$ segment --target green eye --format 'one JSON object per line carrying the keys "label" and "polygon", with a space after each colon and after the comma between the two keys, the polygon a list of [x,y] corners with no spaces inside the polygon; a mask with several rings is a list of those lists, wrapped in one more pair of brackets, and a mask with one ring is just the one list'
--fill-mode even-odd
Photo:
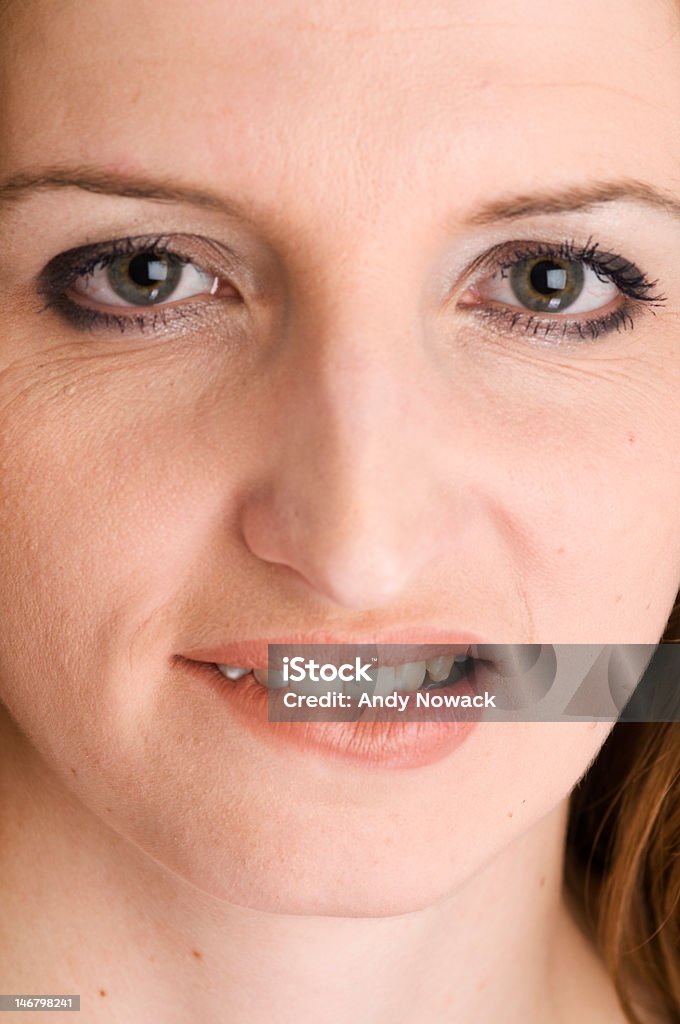
{"label": "green eye", "polygon": [[544,256],[520,261],[511,266],[509,277],[510,284],[516,298],[525,307],[536,312],[559,311],[569,307],[580,296],[584,286],[584,271],[582,262]]}
{"label": "green eye", "polygon": [[171,254],[160,254],[150,251],[117,257],[109,264],[106,274],[109,285],[116,295],[128,303],[141,306],[160,303],[168,299],[176,289],[182,276],[183,261]]}

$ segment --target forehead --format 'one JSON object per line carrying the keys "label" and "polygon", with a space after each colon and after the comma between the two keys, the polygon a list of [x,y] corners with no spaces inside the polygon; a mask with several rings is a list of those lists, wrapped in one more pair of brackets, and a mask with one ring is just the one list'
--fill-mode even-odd
{"label": "forehead", "polygon": [[333,0],[312,5],[292,2],[209,0],[190,6],[183,0],[97,0],[30,0],[9,2],[0,49],[0,125],[3,141],[0,172],[71,161],[163,174],[257,198],[262,209],[276,217],[283,201],[311,210],[351,208],[368,216],[391,197],[402,204],[407,192],[439,202],[439,196],[481,198],[491,189],[540,187],[578,178],[586,164],[591,175],[609,177],[611,171],[655,181],[677,175],[680,102],[680,43],[675,6],[659,0],[550,0],[416,2]]}

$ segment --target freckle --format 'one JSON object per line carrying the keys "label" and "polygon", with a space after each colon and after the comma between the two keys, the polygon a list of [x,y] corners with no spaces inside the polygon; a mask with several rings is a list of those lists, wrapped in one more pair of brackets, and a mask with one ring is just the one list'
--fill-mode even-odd
{"label": "freckle", "polygon": [[543,875],[540,879],[539,885],[540,887],[544,887],[546,882],[546,877],[544,876]]}
{"label": "freckle", "polygon": [[107,806],[105,809],[106,811],[110,813],[111,812],[111,808]]}
{"label": "freckle", "polygon": [[152,953],[148,958],[150,962],[155,962],[155,957]]}
{"label": "freckle", "polygon": [[202,958],[202,953],[197,950],[192,950],[192,953],[194,957],[200,959]]}
{"label": "freckle", "polygon": [[617,603],[621,601],[623,595],[621,593],[616,596],[615,603]]}
{"label": "freckle", "polygon": [[565,549],[564,545],[563,547],[562,545],[557,551],[558,554],[564,553]]}
{"label": "freckle", "polygon": [[510,818],[514,817],[513,816],[513,812],[508,812],[507,816]]}
{"label": "freckle", "polygon": [[102,989],[103,990],[99,990],[99,993],[100,997],[105,997],[106,995],[106,991]]}
{"label": "freckle", "polygon": [[73,775],[76,775],[77,773],[75,768],[71,767],[71,769],[70,769]]}

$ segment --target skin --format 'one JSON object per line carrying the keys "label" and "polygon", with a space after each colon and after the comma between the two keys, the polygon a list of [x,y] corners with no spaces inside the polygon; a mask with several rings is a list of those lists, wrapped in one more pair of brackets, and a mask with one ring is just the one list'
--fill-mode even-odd
{"label": "skin", "polygon": [[[622,1022],[611,983],[562,902],[560,877],[568,795],[602,745],[611,722],[483,724],[452,757],[408,772],[383,771],[272,747],[248,734],[216,697],[171,664],[171,655],[209,643],[322,629],[345,635],[413,626],[475,632],[496,642],[657,643],[680,585],[678,339],[680,220],[669,211],[624,200],[586,210],[471,226],[472,211],[488,200],[611,177],[638,179],[680,196],[680,45],[672,10],[662,2],[554,0],[548,18],[539,0],[469,3],[252,3],[135,1],[29,0],[6,6],[0,44],[0,178],[73,163],[149,177],[168,177],[242,204],[238,217],[178,202],[105,196],[72,188],[40,191],[0,208],[0,535],[0,821],[0,991],[79,992],[91,1021],[365,1022]],[[592,236],[660,281],[665,305],[588,346],[534,346],[523,333],[495,330],[457,304],[471,259],[512,239],[586,242]],[[241,264],[225,274],[242,297],[238,307],[204,297],[201,313],[158,332],[80,332],[42,305],[35,280],[50,259],[69,248],[122,235],[195,234],[233,247]]]}

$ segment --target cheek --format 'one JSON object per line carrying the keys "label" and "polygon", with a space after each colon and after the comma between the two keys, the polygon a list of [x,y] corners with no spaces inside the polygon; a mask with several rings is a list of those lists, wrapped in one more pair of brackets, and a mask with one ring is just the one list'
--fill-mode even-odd
{"label": "cheek", "polygon": [[218,516],[215,505],[224,500],[225,479],[211,490],[191,449],[195,424],[189,387],[175,388],[168,372],[161,388],[152,366],[124,376],[114,356],[89,360],[81,355],[57,357],[46,354],[0,372],[0,466],[2,470],[2,501],[0,505],[0,621],[4,622],[0,650],[0,695],[9,702],[53,712],[57,723],[74,701],[98,716],[94,700],[107,699],[100,683],[114,669],[127,678],[131,661],[145,666],[169,652],[160,646],[169,637],[144,626],[171,605],[198,562],[195,538],[205,538]]}
{"label": "cheek", "polygon": [[[522,579],[535,636],[557,643],[656,643],[663,630],[680,583],[680,535],[675,512],[680,502],[680,468],[670,439],[680,431],[679,381],[662,371],[668,339],[646,361],[635,357],[634,351],[575,360],[516,356],[497,360],[488,366],[485,404],[495,410],[487,425],[481,418],[477,434],[498,457],[490,460],[490,478],[498,482],[505,528],[514,549],[517,572]],[[644,347],[645,339],[627,343]]]}
{"label": "cheek", "polygon": [[[168,369],[157,373],[150,355],[144,367],[140,352],[132,371],[121,369],[122,357],[115,352],[107,359],[77,355],[58,358],[48,354],[0,374],[0,463],[3,473],[3,501],[0,507],[0,529],[9,542],[1,548],[2,579],[12,581],[12,595],[0,585],[1,614],[16,618],[11,609],[18,596],[23,616],[29,608],[66,616],[74,625],[74,639],[80,634],[83,620],[92,622],[124,601],[123,592],[163,592],[166,580],[186,574],[192,536],[201,536],[204,521],[215,519],[215,504],[229,487],[226,473],[211,491],[195,440],[199,427],[200,395],[191,395],[188,383],[181,389]],[[28,619],[32,628],[44,626],[41,614]]]}

